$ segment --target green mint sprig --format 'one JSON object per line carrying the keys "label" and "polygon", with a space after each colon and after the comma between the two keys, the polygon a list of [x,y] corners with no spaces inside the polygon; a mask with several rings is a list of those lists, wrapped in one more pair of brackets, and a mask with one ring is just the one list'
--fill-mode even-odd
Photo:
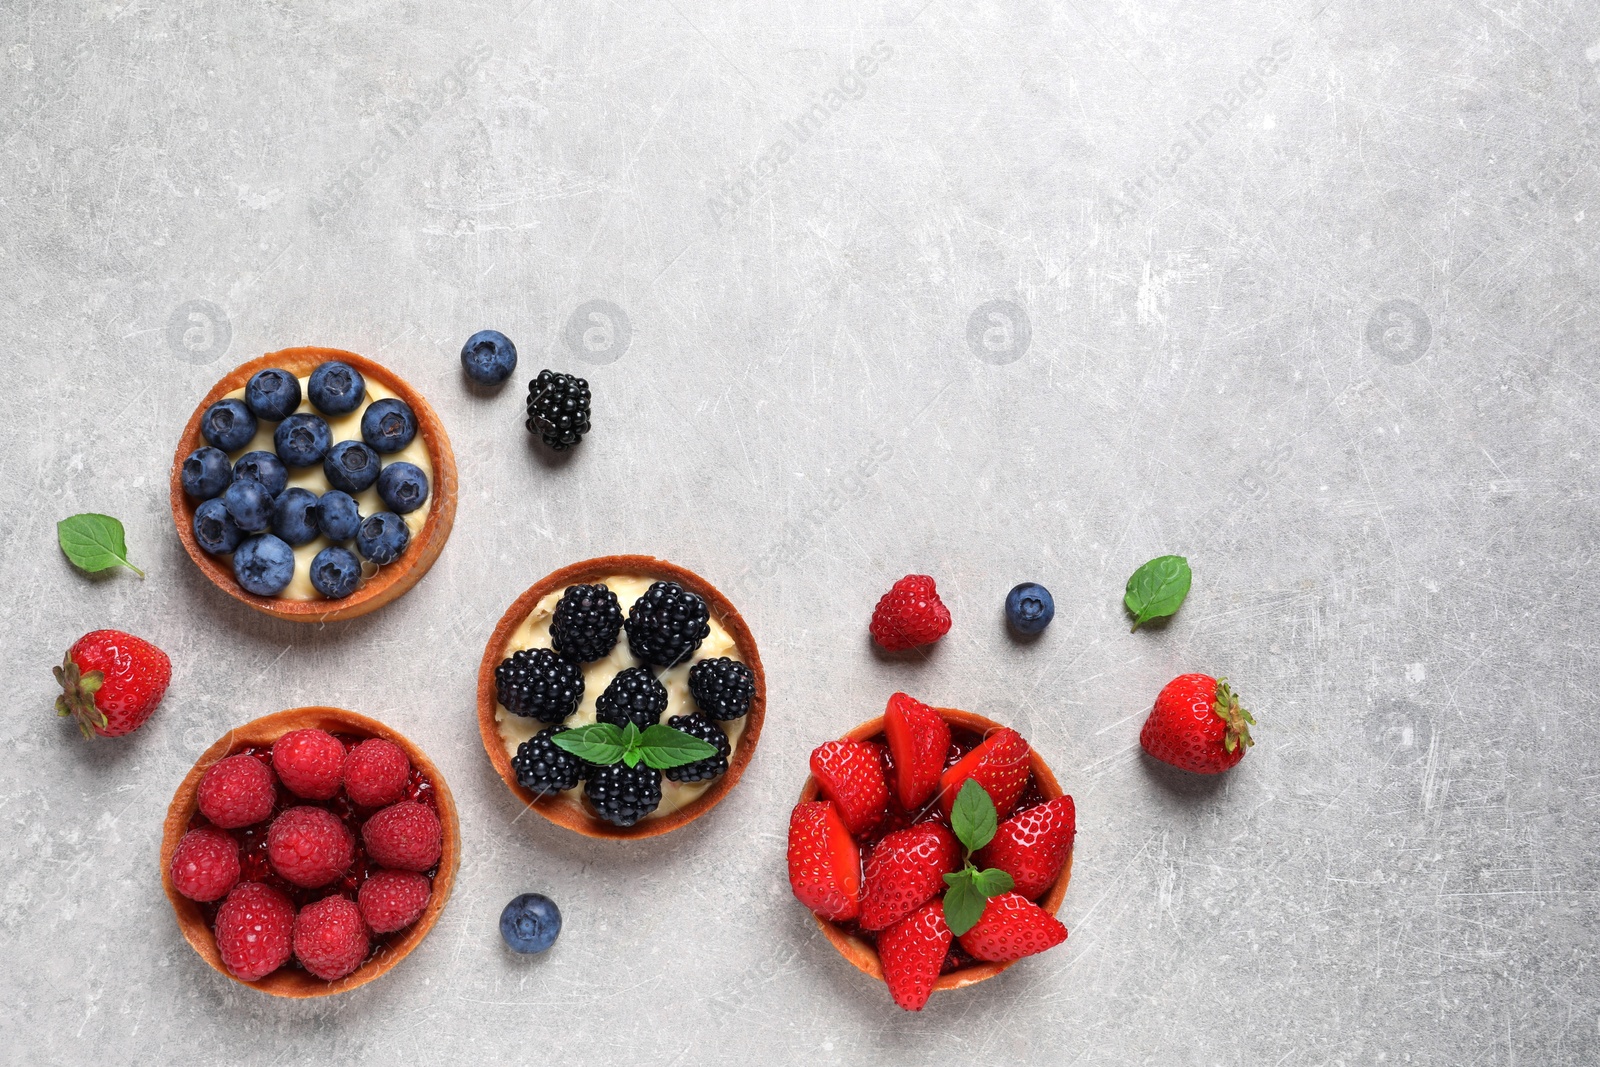
{"label": "green mint sprig", "polygon": [[1154,558],[1138,568],[1128,579],[1124,600],[1126,607],[1135,617],[1133,631],[1150,620],[1173,615],[1185,600],[1192,584],[1192,573],[1186,558],[1174,554]]}
{"label": "green mint sprig", "polygon": [[58,541],[63,552],[76,567],[89,573],[96,573],[118,566],[125,566],[144,579],[145,573],[128,560],[123,523],[113,517],[94,513],[83,513],[61,520],[57,523]]}
{"label": "green mint sprig", "polygon": [[642,762],[654,769],[665,770],[715,756],[718,750],[708,743],[685,732],[660,724],[653,724],[642,731],[632,722],[621,728],[613,724],[597,722],[563,732],[552,737],[554,744],[588,762],[604,766],[622,762],[632,769]]}
{"label": "green mint sprig", "polygon": [[944,918],[951,931],[958,936],[966,933],[980,920],[988,898],[1013,890],[1014,881],[1010,874],[998,868],[978,869],[972,861],[972,855],[990,842],[996,833],[998,818],[994,804],[986,790],[975,779],[968,779],[963,785],[953,805],[951,819],[952,829],[966,851],[962,870],[943,875],[947,888],[943,900]]}

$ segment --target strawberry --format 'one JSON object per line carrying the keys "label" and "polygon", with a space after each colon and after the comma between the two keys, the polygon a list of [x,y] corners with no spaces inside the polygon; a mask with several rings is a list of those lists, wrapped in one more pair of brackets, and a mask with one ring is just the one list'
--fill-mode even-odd
{"label": "strawberry", "polygon": [[859,850],[833,803],[825,800],[799,803],[791,814],[787,856],[790,884],[796,898],[804,905],[825,919],[840,921],[855,919],[860,913],[861,872]]}
{"label": "strawberry", "polygon": [[1071,796],[1063,796],[1018,813],[1000,824],[989,844],[978,853],[975,860],[977,866],[998,868],[1013,876],[1015,892],[1029,899],[1036,899],[1053,885],[1060,874],[1071,852],[1075,836],[1075,806]]}
{"label": "strawberry", "polygon": [[1216,774],[1234,767],[1253,743],[1248,726],[1256,723],[1250,712],[1240,707],[1238,698],[1225,682],[1203,674],[1193,673],[1176,677],[1161,690],[1141,731],[1140,742],[1145,751],[1155,758],[1184,770],[1201,774]]}
{"label": "strawberry", "polygon": [[942,825],[930,821],[888,834],[873,849],[866,866],[860,918],[861,926],[867,930],[882,930],[902,920],[945,889],[944,875],[955,870],[961,864],[959,845],[953,833]]}
{"label": "strawberry", "polygon": [[953,938],[952,932],[944,920],[942,902],[933,899],[911,915],[885,930],[878,936],[877,947],[885,981],[893,999],[902,1009],[920,1011],[930,996]]}
{"label": "strawberry", "polygon": [[976,959],[992,962],[1005,962],[1036,954],[1065,941],[1068,935],[1066,927],[1053,916],[1015,891],[990,897],[978,922],[959,937],[962,947]]}
{"label": "strawberry", "polygon": [[1031,771],[1029,745],[1014,729],[1001,728],[988,736],[984,741],[942,774],[939,785],[941,809],[947,820],[963,783],[970,778],[976,780],[989,795],[995,806],[998,818],[1004,819],[1012,810],[1026,787]]}
{"label": "strawberry", "polygon": [[931,643],[944,636],[951,628],[951,615],[939,598],[934,579],[926,575],[907,575],[896,582],[878,602],[874,610],[869,629],[874,639],[887,651],[896,652]]}
{"label": "strawberry", "polygon": [[85,738],[122,736],[142,726],[159,704],[171,679],[171,662],[165,653],[147,641],[119,631],[107,629],[94,631],[80,638],[66,654],[63,664],[52,671],[64,691],[54,702],[59,716],[73,716]]}
{"label": "strawberry", "polygon": [[888,790],[883,768],[882,752],[878,746],[862,741],[838,740],[825,743],[814,750],[810,758],[810,770],[817,780],[824,796],[836,805],[840,815],[852,834],[863,834],[879,822],[887,810]]}
{"label": "strawberry", "polygon": [[937,711],[903,693],[890,696],[884,718],[884,730],[894,765],[894,787],[901,805],[907,812],[913,812],[930,798],[937,788],[951,740],[951,731]]}

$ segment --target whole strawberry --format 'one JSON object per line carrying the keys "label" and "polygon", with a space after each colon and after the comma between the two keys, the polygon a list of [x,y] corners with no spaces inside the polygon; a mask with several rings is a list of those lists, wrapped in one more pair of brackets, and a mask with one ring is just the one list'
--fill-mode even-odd
{"label": "whole strawberry", "polygon": [[926,575],[907,575],[896,582],[875,606],[869,629],[874,639],[887,651],[897,652],[928,644],[944,636],[951,627],[951,614],[938,596],[934,579]]}
{"label": "whole strawberry", "polygon": [[960,866],[960,846],[953,833],[938,823],[928,822],[890,833],[875,846],[866,865],[860,919],[863,929],[874,931],[893,926],[945,890],[944,876]]}
{"label": "whole strawberry", "polygon": [[142,726],[158,706],[171,679],[171,663],[166,654],[148,642],[117,630],[103,629],[84,634],[69,650],[62,665],[52,670],[64,692],[54,702],[59,716],[73,716],[85,738],[122,736]]}
{"label": "whole strawberry", "polygon": [[885,930],[878,936],[877,947],[885,981],[894,1000],[903,1010],[918,1011],[926,1004],[939,975],[953,936],[945,920],[941,900],[932,900],[911,915]]}
{"label": "whole strawberry", "polygon": [[1000,823],[994,837],[975,857],[978,866],[1002,869],[1013,878],[1015,891],[1028,899],[1037,899],[1056,882],[1072,851],[1076,829],[1074,801],[1071,796],[1061,796],[1023,811]]}
{"label": "whole strawberry", "polygon": [[1184,770],[1201,774],[1221,773],[1235,766],[1254,742],[1248,729],[1256,720],[1240,703],[1225,681],[1194,672],[1177,677],[1161,690],[1141,731],[1140,742],[1145,751],[1155,758]]}
{"label": "whole strawberry", "polygon": [[962,947],[976,959],[991,962],[1006,962],[1041,952],[1065,941],[1068,933],[1064,925],[1052,915],[1017,892],[1005,892],[988,899],[978,922],[959,936]]}

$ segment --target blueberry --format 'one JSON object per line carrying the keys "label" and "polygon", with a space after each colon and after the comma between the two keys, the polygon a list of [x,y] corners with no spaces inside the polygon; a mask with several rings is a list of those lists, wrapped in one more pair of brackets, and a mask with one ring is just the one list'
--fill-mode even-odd
{"label": "blueberry", "polygon": [[401,461],[387,464],[382,469],[377,481],[378,494],[386,507],[397,514],[406,514],[416,510],[427,501],[429,494],[429,485],[427,477],[419,467],[412,463]]}
{"label": "blueberry", "polygon": [[471,380],[481,385],[492,386],[502,384],[513,372],[517,363],[516,347],[506,336],[496,330],[482,330],[471,336],[463,346],[460,357],[465,372]]}
{"label": "blueberry", "polygon": [[224,502],[220,499],[210,499],[196,507],[192,526],[195,539],[202,549],[211,554],[231,553],[237,548],[244,536],[227,512]]}
{"label": "blueberry", "polygon": [[308,543],[318,535],[317,513],[318,499],[315,493],[300,487],[292,487],[285,490],[275,501],[272,520],[272,532],[291,546],[298,546]]}
{"label": "blueberry", "polygon": [[233,480],[232,466],[226,453],[214,447],[202,446],[187,457],[180,468],[180,480],[184,490],[189,496],[202,500],[208,500],[219,495]]}
{"label": "blueberry", "polygon": [[245,403],[258,419],[275,422],[282,421],[299,406],[301,399],[301,387],[297,378],[286,371],[274,367],[257,372],[248,382],[245,389]]}
{"label": "blueberry", "polygon": [[273,510],[273,498],[260,483],[247,479],[239,479],[230,484],[221,497],[229,515],[237,527],[245,533],[261,533],[271,526]]}
{"label": "blueberry", "polygon": [[241,400],[231,398],[218,401],[209,407],[202,416],[200,425],[201,433],[209,444],[225,452],[232,452],[244,447],[255,435],[257,427],[257,419]]}
{"label": "blueberry", "polygon": [[331,541],[340,544],[347,542],[356,536],[361,520],[356,502],[348,493],[338,490],[332,490],[323,494],[318,502],[317,521],[319,531]]}
{"label": "blueberry", "polygon": [[235,480],[247,479],[257,481],[274,497],[283,492],[287,484],[288,475],[287,468],[274,452],[256,450],[246,454],[234,463],[233,476]]}
{"label": "blueberry", "polygon": [[1046,588],[1036,583],[1027,582],[1015,586],[1008,594],[1005,603],[1005,611],[1008,623],[1018,634],[1031,635],[1041,632],[1052,620],[1054,612],[1053,598]]}
{"label": "blueberry", "polygon": [[528,954],[544,952],[554,944],[561,929],[561,917],[558,907],[551,899],[541,894],[526,893],[513,898],[502,911],[499,922],[501,935],[508,947],[519,953]]}
{"label": "blueberry", "polygon": [[237,581],[246,591],[261,596],[275,596],[288,585],[294,574],[295,560],[292,548],[277,536],[268,533],[252,537],[242,543],[234,553],[233,566]]}
{"label": "blueberry", "polygon": [[410,540],[410,532],[405,522],[399,515],[389,512],[380,512],[364,518],[356,534],[356,547],[363,557],[379,565],[385,565],[395,561],[403,554]]}
{"label": "blueberry", "polygon": [[323,463],[325,477],[333,488],[352,494],[363,492],[378,480],[381,463],[379,455],[362,441],[346,440],[332,446]]}
{"label": "blueberry", "polygon": [[355,554],[343,547],[331,546],[320,550],[312,561],[309,570],[310,581],[315,589],[325,597],[337,599],[349,596],[357,588],[361,575],[361,563]]}
{"label": "blueberry", "polygon": [[279,424],[274,433],[274,446],[279,457],[289,467],[309,467],[322,463],[332,444],[331,431],[326,421],[317,415],[309,413],[297,413],[289,416]]}
{"label": "blueberry", "polygon": [[332,361],[321,364],[315,368],[309,378],[307,391],[311,402],[318,410],[328,415],[341,415],[350,413],[360,406],[366,392],[363,376],[354,368],[344,362]]}
{"label": "blueberry", "polygon": [[386,454],[400,451],[412,441],[417,431],[417,421],[411,409],[402,400],[387,398],[372,403],[362,415],[361,431],[364,441],[377,451]]}

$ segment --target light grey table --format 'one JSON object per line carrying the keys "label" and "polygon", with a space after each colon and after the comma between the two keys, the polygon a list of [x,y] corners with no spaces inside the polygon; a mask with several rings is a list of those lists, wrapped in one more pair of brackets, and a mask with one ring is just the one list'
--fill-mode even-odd
{"label": "light grey table", "polygon": [[[1592,1064],[1599,1059],[1595,581],[1600,12],[1588,3],[1332,2],[798,3],[124,3],[9,4],[0,67],[0,189],[3,674],[4,1043],[6,1063],[1222,1064]],[[183,771],[230,724],[309,701],[346,705],[390,721],[434,755],[460,800],[466,853],[455,895],[430,940],[382,982],[325,1002],[281,1003],[221,979],[181,941],[158,882],[158,823]],[[785,819],[813,745],[878,712],[895,688],[1015,723],[1054,764],[1081,812],[1067,945],[909,1016],[833,954],[790,895],[783,874]],[[558,564],[628,550],[680,560],[733,594],[762,644],[772,701],[762,746],[743,783],[712,816],[661,841],[602,847],[527,817],[484,759],[473,720],[474,672],[489,630],[514,595]],[[307,343],[351,348],[393,365],[439,408],[460,458],[461,502],[454,534],[434,571],[408,596],[366,619],[319,628],[274,623],[212,590],[178,548],[164,496],[174,440],[196,401],[227,368],[267,350]],[[86,744],[52,715],[50,667],[79,633],[109,624],[157,641],[176,663],[172,691],[149,726],[122,741]],[[1157,688],[1185,669],[1229,675],[1260,719],[1258,747],[1222,781],[1193,781],[1142,759],[1136,733]],[[595,389],[595,431],[569,463],[547,462],[520,428],[523,383],[543,366],[585,373]],[[891,579],[934,573],[957,623],[925,661],[874,656],[865,620]],[[148,579],[80,577],[55,550],[53,522],[83,509],[120,515]],[[1118,597],[1133,566],[1164,551],[1190,556],[1196,588],[1172,624],[1130,636]],[[526,889],[558,899],[567,927],[546,958],[512,958],[495,932],[500,906]],[[496,396],[464,388],[455,354],[467,334],[492,325],[519,342],[519,377]],[[1002,594],[1025,578],[1048,583],[1060,610],[1042,641],[1014,644],[1000,622]]]}

